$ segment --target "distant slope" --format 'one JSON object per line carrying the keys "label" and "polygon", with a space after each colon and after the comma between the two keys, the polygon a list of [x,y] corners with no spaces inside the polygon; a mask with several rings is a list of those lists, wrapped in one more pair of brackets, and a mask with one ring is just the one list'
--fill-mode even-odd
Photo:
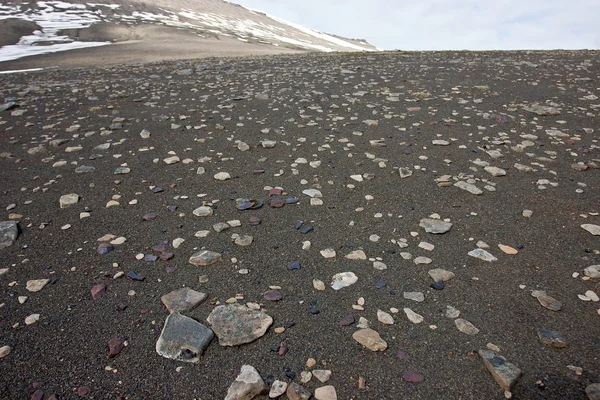
{"label": "distant slope", "polygon": [[[141,1],[127,0],[115,0],[104,3],[96,3],[79,0],[61,1],[32,1],[14,0],[0,3],[0,20],[17,19],[30,22],[19,41],[15,43],[14,29],[8,31],[14,24],[0,24],[0,36],[12,35],[8,45],[0,49],[0,61],[19,58],[28,51],[36,53],[60,51],[75,48],[106,45],[110,42],[140,39],[136,26],[155,25],[173,27],[196,37],[207,39],[234,39],[241,42],[296,50],[330,52],[335,51],[372,51],[377,49],[365,41],[344,38],[321,32],[222,0],[145,0]],[[41,29],[32,33],[36,23]]]}

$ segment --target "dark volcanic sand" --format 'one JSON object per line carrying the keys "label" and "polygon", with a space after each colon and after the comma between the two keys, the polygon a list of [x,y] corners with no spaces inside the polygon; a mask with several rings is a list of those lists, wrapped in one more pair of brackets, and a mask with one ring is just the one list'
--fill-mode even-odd
{"label": "dark volcanic sand", "polygon": [[[598,101],[583,98],[598,93],[600,52],[447,52],[367,55],[307,55],[187,61],[82,69],[59,69],[0,77],[1,97],[16,96],[23,115],[0,112],[0,142],[1,162],[2,207],[17,204],[9,213],[19,213],[21,233],[14,246],[0,250],[3,268],[11,269],[0,277],[0,346],[12,345],[12,353],[0,360],[0,399],[25,399],[33,394],[36,382],[47,396],[55,392],[62,399],[76,399],[79,386],[92,389],[85,399],[222,399],[243,364],[251,364],[263,375],[287,381],[285,367],[299,375],[309,356],[318,360],[317,368],[330,369],[339,399],[503,399],[505,395],[474,352],[492,342],[502,354],[524,372],[512,391],[516,399],[585,399],[584,387],[600,380],[598,336],[600,325],[599,304],[577,298],[590,289],[600,294],[599,280],[581,280],[584,268],[599,263],[599,239],[579,227],[585,223],[600,225],[599,202]],[[241,347],[222,348],[215,338],[197,364],[181,363],[158,356],[154,347],[167,314],[159,296],[186,285],[208,294],[208,300],[187,314],[203,323],[215,305],[242,292],[245,302],[260,302],[275,321],[264,337]],[[337,322],[350,313],[367,318],[389,346],[385,352],[370,352],[351,339],[356,326],[340,327]],[[288,195],[300,197],[300,204],[238,212],[231,198],[268,198],[265,186],[281,186]],[[135,257],[160,241],[185,238],[171,262],[138,262]],[[442,175],[471,174],[484,193],[478,197],[456,187],[439,187],[434,180]],[[359,282],[340,290],[314,291],[313,278],[329,283],[336,272],[354,271]],[[201,247],[223,252],[223,262],[206,267],[188,265],[188,256]],[[418,223],[435,212],[455,225],[444,235],[427,234]],[[444,313],[450,304],[481,331],[473,337],[460,332]],[[561,331],[569,343],[566,349],[551,348],[538,340],[537,328]],[[427,270],[441,267],[457,274],[441,292],[431,289]],[[128,238],[110,254],[97,255],[98,238],[108,233]],[[559,116],[538,116],[521,108],[521,104],[554,103],[562,110]],[[530,293],[541,289],[562,302],[562,311],[554,312],[542,307]],[[466,255],[483,239],[499,261],[488,263]],[[371,262],[343,258],[357,248],[387,264],[387,270],[374,270]],[[115,359],[108,359],[107,341],[123,335],[129,344]],[[494,177],[471,162],[479,158],[507,171],[507,176]],[[212,217],[196,217],[191,214],[203,201],[218,200]],[[38,293],[26,292],[26,281],[48,277],[56,280]],[[260,298],[270,285],[279,285],[284,299],[273,303]],[[390,327],[377,322],[376,311],[399,308]],[[319,187],[325,204],[312,207],[303,189]],[[212,230],[213,223],[239,219],[243,226],[218,233]],[[59,197],[77,192],[82,199],[71,208],[59,209]],[[230,239],[233,233],[254,235],[254,243],[247,247],[236,246]],[[147,277],[141,282],[111,277],[118,271],[134,271]],[[109,285],[105,296],[94,302],[89,291],[99,281]],[[401,251],[433,259],[430,265],[418,265],[400,256]],[[405,383],[399,376],[405,369],[425,376],[422,383]],[[402,310],[407,306],[424,317],[424,323],[412,324]],[[423,291],[426,301],[419,303],[402,298],[405,291]],[[293,228],[297,219],[312,224],[314,231],[304,235]],[[164,164],[170,150],[193,163]],[[516,149],[524,133],[539,136],[523,150]],[[298,157],[322,161],[316,169],[306,164],[292,165]],[[517,255],[503,254],[496,245],[500,243],[520,249]],[[206,71],[179,76],[176,71],[206,65]],[[325,259],[318,252],[328,247],[337,250],[336,259]],[[269,350],[282,342],[290,349],[284,357]],[[273,331],[288,321],[296,322],[282,337]],[[372,173],[375,178],[356,183],[349,175]],[[123,129],[109,131],[112,119],[125,118]],[[226,170],[234,179],[217,182],[212,175]],[[541,178],[559,184],[541,191],[536,182]],[[413,176],[401,180],[397,167],[411,167]],[[39,322],[26,326],[24,319],[35,312],[41,315]],[[365,297],[365,312],[351,309],[359,297]],[[124,162],[132,171],[124,176],[112,174]],[[552,138],[545,132],[555,127],[569,136]],[[42,144],[47,152],[31,156],[26,150]],[[94,166],[95,172],[75,174],[76,166]],[[54,138],[71,139],[58,148],[47,145]],[[570,168],[577,161],[592,165],[584,172]],[[275,148],[261,148],[261,139],[277,140]],[[306,311],[314,299],[321,312],[315,316]],[[432,252],[417,247],[421,240],[436,245]],[[534,167],[532,172],[518,172],[515,162]],[[302,269],[289,272],[287,264],[299,259]],[[263,218],[260,226],[249,226],[251,214]],[[236,140],[246,141],[251,150],[239,152]],[[432,146],[433,139],[448,139],[450,146]],[[499,149],[504,157],[495,160],[485,152]],[[372,147],[369,140],[384,139],[387,147]],[[581,377],[568,370],[568,364],[583,368]],[[78,219],[85,206],[92,210],[90,218]],[[143,214],[158,212],[156,220],[142,221]],[[323,385],[314,378],[305,386],[311,390]],[[121,206],[104,207],[117,194]],[[195,231],[211,230],[207,238],[195,238]],[[407,249],[390,242],[406,237]],[[366,389],[358,390],[358,377],[365,377]],[[495,184],[496,191],[487,191],[483,179]],[[155,195],[149,188],[155,184],[166,190]],[[82,151],[67,153],[65,147],[79,145]],[[152,133],[148,140],[140,139],[142,128]],[[269,100],[255,99],[256,92],[269,94]],[[369,119],[380,121],[375,128],[361,122]],[[531,219],[521,216],[524,209],[534,210]],[[211,279],[205,285],[197,282],[204,273]],[[304,240],[311,240],[311,250],[301,250]],[[108,150],[93,149],[102,143],[112,143]],[[67,160],[66,166],[51,167],[58,160]],[[386,288],[376,289],[376,281],[386,281]],[[388,160],[381,169],[374,157]],[[82,126],[75,132],[65,132],[74,124]],[[204,175],[195,174],[200,165],[207,169]],[[368,239],[373,233],[381,237],[377,243]],[[239,268],[249,268],[249,275],[238,274]],[[397,355],[400,349],[409,355],[401,360]],[[167,264],[178,268],[167,274]],[[30,296],[22,305],[17,297]],[[179,206],[174,214],[166,207]]]}

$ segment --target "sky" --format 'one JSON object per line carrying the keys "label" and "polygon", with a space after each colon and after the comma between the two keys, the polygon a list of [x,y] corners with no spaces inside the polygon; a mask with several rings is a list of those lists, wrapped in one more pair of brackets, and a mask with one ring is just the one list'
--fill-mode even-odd
{"label": "sky", "polygon": [[382,50],[483,50],[560,49],[600,49],[600,0],[229,0],[247,8],[259,10],[271,15],[321,31],[346,37],[365,39]]}

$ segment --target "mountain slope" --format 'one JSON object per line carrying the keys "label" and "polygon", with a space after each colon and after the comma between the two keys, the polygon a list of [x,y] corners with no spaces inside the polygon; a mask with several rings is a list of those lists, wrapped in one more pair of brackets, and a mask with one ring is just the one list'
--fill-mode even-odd
{"label": "mountain slope", "polygon": [[[376,49],[365,41],[344,38],[324,33],[222,0],[176,0],[167,2],[155,0],[134,1],[118,0],[105,3],[91,3],[79,0],[65,1],[24,1],[16,0],[0,4],[0,20],[22,20],[24,29],[15,29],[15,23],[0,25],[0,36],[5,37],[4,43],[9,45],[0,49],[0,61],[15,59],[27,55],[85,47],[100,46],[115,42],[140,39],[138,27],[150,25],[175,28],[195,38],[217,40],[234,39],[242,43],[306,51],[371,51]],[[32,23],[40,26],[42,30],[31,33]],[[11,31],[3,31],[2,26],[11,26]],[[26,32],[21,38],[13,32]]]}

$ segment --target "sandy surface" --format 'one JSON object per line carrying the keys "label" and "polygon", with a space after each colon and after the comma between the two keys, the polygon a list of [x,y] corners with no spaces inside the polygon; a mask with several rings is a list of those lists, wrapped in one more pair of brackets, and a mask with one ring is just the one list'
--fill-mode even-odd
{"label": "sandy surface", "polygon": [[[586,400],[585,386],[600,381],[598,342],[600,303],[579,297],[589,291],[600,293],[600,279],[584,279],[584,268],[600,263],[600,241],[580,225],[600,223],[597,77],[600,73],[600,52],[436,52],[358,56],[313,54],[173,61],[142,65],[120,65],[0,75],[0,97],[14,97],[18,108],[0,113],[0,203],[5,216],[18,219],[21,233],[14,245],[0,250],[0,289],[0,346],[10,346],[13,352],[0,359],[0,399],[27,399],[35,392],[78,400],[77,390],[93,399],[222,399],[244,363],[254,366],[265,381],[299,382],[303,370],[328,369],[339,400],[505,399],[505,395],[477,354],[477,349],[495,348],[524,373],[512,388],[513,398]],[[168,314],[159,297],[185,285],[207,294],[207,300],[186,314],[204,324],[218,302],[259,303],[275,321],[263,337],[243,346],[221,347],[216,337],[195,365],[159,356],[154,349]],[[339,325],[348,314],[366,319],[388,344],[386,351],[372,352],[352,339],[357,324]],[[269,187],[282,187],[284,197],[297,196],[298,204],[239,211],[235,198],[270,200]],[[188,264],[189,256],[201,248],[223,253],[223,260],[206,268]],[[421,220],[436,213],[454,225],[447,233],[434,235],[419,226]],[[558,330],[567,340],[567,348],[554,348],[539,341],[538,329]],[[160,254],[152,247],[166,240],[174,259],[154,262],[138,260],[136,254]],[[329,287],[334,273],[354,271],[358,282],[337,292]],[[438,267],[456,274],[441,290],[434,289],[428,271]],[[107,254],[98,254],[99,239],[107,233],[127,239]],[[544,308],[531,293],[542,290],[563,304],[560,312]],[[472,336],[458,330],[449,305],[480,331]],[[482,240],[497,260],[489,263],[468,255]],[[125,337],[128,345],[115,358],[108,357],[108,340]],[[60,209],[59,198],[71,192],[82,196],[77,204]],[[51,280],[39,293],[26,290],[27,281],[45,278]],[[558,115],[539,115],[525,109],[536,103],[551,107]],[[232,241],[232,234],[253,235],[254,243],[243,248]],[[239,219],[241,226],[216,233],[213,224]],[[106,295],[94,301],[89,290],[99,282],[107,285]],[[476,196],[452,184],[470,181],[483,192]],[[271,302],[262,296],[272,286],[278,286],[283,299]],[[304,189],[319,189],[324,204],[314,206]],[[196,217],[191,212],[203,204],[212,206],[213,216]],[[413,323],[405,316],[404,307],[424,317],[422,323]],[[391,314],[394,325],[378,322],[377,309]],[[401,374],[408,371],[421,375],[423,382],[409,383]],[[483,168],[487,164],[503,169],[506,176],[494,176]],[[303,385],[312,392],[325,385],[313,378]],[[404,292],[422,292],[422,303],[404,297]],[[347,259],[348,254],[361,249],[368,259]],[[324,258],[320,251],[331,247],[337,253],[335,258]],[[321,279],[328,288],[316,291],[312,280]],[[172,165],[162,161],[175,153],[181,161]],[[304,233],[294,227],[298,221],[314,230]],[[232,178],[221,182],[213,176],[226,171]],[[511,246],[518,254],[505,254],[498,245]],[[430,258],[430,264],[415,264],[417,256]],[[129,271],[144,277],[143,281],[127,278]],[[114,174],[120,166],[130,168],[129,174]],[[273,148],[262,147],[265,138],[276,142]],[[127,44],[114,46],[125,58]],[[401,179],[399,168],[405,168],[413,174]],[[376,269],[373,261],[380,259],[387,269]],[[177,249],[171,245],[176,238],[186,239]],[[251,225],[251,216],[262,218],[260,225]],[[301,264],[297,271],[287,268],[295,260]],[[308,358],[314,358],[318,365],[306,368]],[[66,143],[51,145],[52,139],[66,139]],[[274,332],[291,321],[284,333]],[[363,311],[355,308],[364,297]],[[153,221],[141,218],[155,212]]]}

